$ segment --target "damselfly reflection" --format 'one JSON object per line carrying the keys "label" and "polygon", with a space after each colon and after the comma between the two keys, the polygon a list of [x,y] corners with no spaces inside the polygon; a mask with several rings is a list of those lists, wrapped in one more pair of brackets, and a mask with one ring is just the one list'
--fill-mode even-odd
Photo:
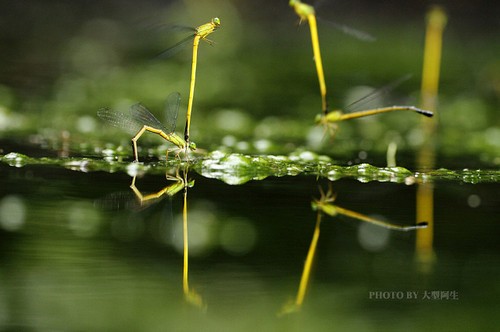
{"label": "damselfly reflection", "polygon": [[[196,149],[196,144],[192,142],[188,143],[180,136],[175,133],[176,124],[181,97],[178,92],[173,92],[168,96],[165,109],[167,128],[162,124],[146,107],[139,103],[131,106],[128,113],[123,113],[106,108],[102,109],[97,112],[98,116],[109,124],[134,134],[132,140],[134,157],[134,161],[138,163],[138,155],[137,140],[147,131],[156,134],[178,147],[177,157],[182,152],[187,152]],[[168,157],[168,149],[167,151],[167,159]]]}
{"label": "damselfly reflection", "polygon": [[178,193],[185,188],[194,186],[194,180],[187,181],[187,178],[180,177],[178,173],[174,176],[166,174],[167,181],[172,181],[174,182],[166,186],[159,191],[147,194],[143,194],[136,186],[136,180],[137,176],[133,177],[130,187],[135,195],[138,201],[142,205],[149,205],[158,201],[165,197],[172,197]]}
{"label": "damselfly reflection", "polygon": [[344,110],[335,110],[325,114],[318,114],[315,119],[316,124],[323,125],[327,131],[328,130],[332,137],[334,136],[338,127],[337,123],[342,121],[369,116],[383,113],[399,111],[409,111],[418,113],[427,117],[432,117],[434,112],[407,105],[401,106],[397,105],[370,109],[358,111],[356,110],[371,101],[387,93],[404,81],[408,80],[410,76],[407,75],[363,97],[347,106]]}
{"label": "damselfly reflection", "polygon": [[[188,194],[188,188],[191,186],[184,186],[183,201],[182,221],[183,237],[183,278],[182,278],[184,298],[187,302],[195,306],[204,310],[206,307],[200,294],[189,285],[189,243],[188,220],[188,202],[187,198]],[[188,180],[188,170],[189,170],[188,166],[184,169],[183,180],[184,183],[191,183]]]}
{"label": "damselfly reflection", "polygon": [[[166,205],[170,212],[168,216],[165,214],[160,214],[165,217],[157,218],[158,214],[149,215],[143,214],[143,210],[159,202],[163,199],[167,197],[171,198],[181,192],[183,193],[182,224],[182,237],[177,238],[182,238],[183,261],[182,286],[185,301],[201,309],[205,309],[205,305],[200,294],[193,289],[189,284],[189,245],[188,222],[188,189],[194,186],[195,181],[188,177],[189,166],[187,163],[180,174],[178,167],[174,176],[166,173],[165,177],[169,184],[158,191],[146,193],[137,186],[138,181],[136,176],[133,177],[130,185],[131,193],[129,190],[128,195],[122,192],[114,193],[98,201],[97,205],[103,208],[117,210],[124,207],[136,211],[135,215],[141,214],[140,221],[143,222],[164,223],[172,221],[176,222],[171,208],[171,204]],[[128,218],[117,218],[119,225],[115,227],[120,234],[127,231],[121,229],[120,225],[127,229],[125,224]],[[172,237],[177,237],[175,231],[172,231]]]}
{"label": "damselfly reflection", "polygon": [[318,246],[322,221],[324,215],[334,216],[342,215],[388,229],[402,231],[408,231],[427,227],[427,222],[421,222],[414,226],[400,226],[367,216],[357,212],[343,208],[333,204],[337,198],[334,193],[330,182],[327,193],[319,186],[320,195],[320,199],[315,199],[311,202],[312,208],[316,213],[316,221],[313,233],[303,268],[297,292],[295,298],[287,302],[278,313],[279,316],[286,314],[291,314],[300,310],[303,304],[311,279],[311,273]]}
{"label": "damselfly reflection", "polygon": [[171,198],[182,191],[185,187],[194,187],[194,180],[188,180],[180,176],[177,169],[175,175],[168,174],[168,171],[165,175],[166,182],[167,184],[158,190],[146,192],[144,189],[140,189],[139,186],[137,176],[134,175],[129,186],[129,190],[114,192],[96,201],[96,206],[108,210],[113,210],[115,211],[124,209],[139,212],[156,204],[166,198]]}
{"label": "damselfly reflection", "polygon": [[426,222],[420,222],[415,225],[409,226],[403,226],[391,223],[356,212],[333,204],[336,199],[336,194],[334,194],[330,183],[326,194],[321,187],[319,187],[320,193],[320,199],[314,199],[311,204],[312,209],[333,217],[341,215],[355,219],[388,229],[399,231],[410,231],[422,228],[426,228],[428,223]]}
{"label": "damselfly reflection", "polygon": [[303,303],[305,298],[310,280],[311,273],[314,260],[315,257],[320,235],[320,229],[322,218],[322,214],[318,209],[317,215],[316,222],[313,234],[304,265],[297,293],[294,300],[289,301],[283,306],[278,314],[279,316],[296,312],[301,309]]}

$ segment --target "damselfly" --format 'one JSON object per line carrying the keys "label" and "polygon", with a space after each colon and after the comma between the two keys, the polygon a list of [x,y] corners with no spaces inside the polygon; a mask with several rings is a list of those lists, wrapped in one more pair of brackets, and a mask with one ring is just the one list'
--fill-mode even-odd
{"label": "damselfly", "polygon": [[215,17],[211,21],[196,28],[190,28],[194,33],[179,42],[170,48],[163,52],[160,56],[166,56],[171,54],[184,44],[193,39],[193,49],[192,64],[190,88],[188,103],[188,109],[186,115],[186,123],[184,135],[185,142],[190,142],[190,131],[191,117],[194,97],[194,93],[196,77],[197,57],[199,42],[200,40],[204,40],[210,44],[214,43],[206,37],[219,28],[221,23],[219,18]]}
{"label": "damselfly", "polygon": [[131,106],[128,113],[122,113],[106,108],[100,110],[96,113],[101,119],[114,126],[125,130],[134,134],[132,140],[134,157],[136,162],[138,161],[138,153],[137,142],[140,137],[147,131],[151,132],[158,135],[175,145],[179,148],[179,152],[196,149],[196,144],[186,142],[182,137],[175,133],[176,124],[181,97],[177,91],[168,96],[166,104],[166,116],[167,128],[162,124],[146,107],[139,103],[135,104]]}
{"label": "damselfly", "polygon": [[317,124],[324,125],[333,136],[337,128],[337,123],[342,121],[369,116],[384,113],[398,111],[411,111],[429,117],[433,117],[433,112],[428,110],[421,109],[414,106],[402,105],[404,106],[398,105],[355,111],[367,103],[387,93],[400,84],[410,78],[409,74],[361,98],[347,106],[344,111],[339,109],[326,113],[316,115],[315,121]]}

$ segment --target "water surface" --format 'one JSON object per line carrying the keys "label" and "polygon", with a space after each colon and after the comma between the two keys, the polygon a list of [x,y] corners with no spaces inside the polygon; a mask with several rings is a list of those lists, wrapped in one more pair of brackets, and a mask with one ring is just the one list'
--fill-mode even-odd
{"label": "water surface", "polygon": [[[184,189],[171,197],[161,197],[150,204],[140,204],[130,186],[132,178],[124,172],[82,172],[49,165],[32,165],[13,167],[2,164],[0,212],[2,257],[0,296],[0,325],[7,329],[42,330],[66,329],[101,330],[190,330],[204,328],[211,330],[253,330],[256,320],[266,329],[331,330],[332,321],[339,330],[350,329],[363,331],[441,329],[464,330],[493,328],[491,318],[498,307],[498,209],[497,184],[488,182],[473,184],[441,178],[434,181],[434,222],[430,247],[416,245],[417,231],[399,232],[371,225],[352,218],[323,216],[314,261],[303,301],[297,306],[297,292],[316,223],[316,212],[311,209],[311,200],[320,197],[319,186],[326,190],[330,180],[307,175],[272,177],[239,185],[231,185],[190,172],[187,177],[195,183],[187,189],[189,250],[188,285],[182,282],[184,266],[182,216]],[[416,224],[416,184],[359,180],[354,178],[343,178],[332,183],[338,206],[399,225]],[[156,192],[175,183],[161,175],[149,174],[136,179],[135,185],[143,194]]]}

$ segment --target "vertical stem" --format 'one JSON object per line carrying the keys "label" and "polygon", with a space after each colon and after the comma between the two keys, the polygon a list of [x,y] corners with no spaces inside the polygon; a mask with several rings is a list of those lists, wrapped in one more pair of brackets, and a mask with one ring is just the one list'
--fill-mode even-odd
{"label": "vertical stem", "polygon": [[396,167],[396,160],[397,144],[395,141],[391,141],[393,142],[390,142],[387,149],[387,153],[386,157],[387,161],[387,167]]}
{"label": "vertical stem", "polygon": [[419,167],[432,167],[435,161],[434,152],[434,145],[431,143],[435,141],[434,133],[436,129],[437,113],[437,101],[440,71],[442,47],[442,37],[447,18],[443,10],[439,7],[433,7],[427,15],[427,24],[423,65],[421,93],[422,103],[421,108],[434,112],[435,116],[433,120],[423,119],[423,132],[425,139],[424,144],[419,154],[418,159]]}
{"label": "vertical stem", "polygon": [[[422,103],[421,108],[434,112],[436,119],[437,111],[437,103],[442,47],[442,37],[447,18],[443,10],[439,7],[434,7],[429,12],[427,16],[427,25],[424,54],[421,93]],[[423,229],[418,229],[416,235],[416,256],[420,271],[424,273],[430,272],[435,258],[435,254],[433,248],[434,210],[433,199],[434,187],[432,183],[424,183],[418,185],[416,203],[417,209],[416,213],[417,223],[423,221],[429,222],[427,228]],[[436,120],[422,119],[423,133],[425,140],[419,152],[417,163],[419,168],[432,168],[435,164],[435,142]]]}
{"label": "vertical stem", "polygon": [[[427,17],[427,27],[425,44],[424,57],[422,81],[422,94],[430,94],[436,96],[438,92],[442,47],[442,37],[447,18],[443,10],[439,7],[432,8]],[[424,97],[424,103],[427,101]]]}

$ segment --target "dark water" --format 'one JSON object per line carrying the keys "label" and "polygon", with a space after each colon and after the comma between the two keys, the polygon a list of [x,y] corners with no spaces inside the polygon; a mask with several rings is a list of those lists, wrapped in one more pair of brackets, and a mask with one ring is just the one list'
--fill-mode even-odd
{"label": "dark water", "polygon": [[[195,184],[187,190],[189,242],[188,285],[182,280],[184,266],[182,217],[184,190],[141,207],[130,187],[131,179],[127,174],[98,172],[82,173],[49,166],[10,167],[2,165],[0,169],[0,256],[0,330],[45,331],[178,331],[211,330],[216,331],[255,330],[256,324],[264,330],[285,330],[418,331],[422,330],[491,331],[495,329],[494,316],[498,309],[500,260],[498,238],[498,184],[466,184],[456,181],[437,181],[434,185],[434,212],[433,237],[430,252],[416,245],[417,233],[393,231],[354,219],[323,216],[316,252],[306,293],[299,305],[289,305],[296,301],[304,264],[314,233],[317,213],[311,209],[311,199],[320,197],[318,184],[327,189],[327,181],[307,176],[272,178],[236,186],[190,173]],[[399,225],[416,224],[417,185],[373,182],[361,183],[351,178],[332,182],[338,206]],[[144,193],[153,193],[173,184],[162,176],[149,175],[136,180],[136,187]],[[283,315],[286,308],[300,309]]]}

